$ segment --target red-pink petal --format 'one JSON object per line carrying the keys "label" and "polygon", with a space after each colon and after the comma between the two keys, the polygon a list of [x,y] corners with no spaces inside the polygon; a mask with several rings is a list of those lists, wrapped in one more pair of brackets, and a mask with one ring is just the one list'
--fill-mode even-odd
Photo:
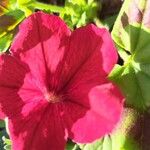
{"label": "red-pink petal", "polygon": [[28,74],[29,70],[29,69],[27,65],[19,60],[18,60],[10,55],[5,54],[1,54],[3,55],[0,55],[0,85],[1,87],[12,88],[17,89],[15,88],[20,88],[20,87],[23,83],[24,78],[27,72]]}
{"label": "red-pink petal", "polygon": [[8,116],[11,116],[21,111],[21,107],[24,103],[17,93],[17,92],[23,84],[26,73],[29,71],[27,66],[23,63],[19,61],[11,56],[7,55],[0,55],[0,108],[2,116],[0,116],[0,118],[4,118],[4,114]]}
{"label": "red-pink petal", "polygon": [[[69,71],[64,72],[64,77],[66,74],[66,85],[63,89],[64,96],[73,104],[67,105],[65,110],[70,112],[66,112],[65,114],[69,114],[65,118],[69,131],[69,137],[77,142],[90,142],[99,138],[110,132],[114,127],[120,118],[122,107],[122,100],[123,98],[120,92],[112,84],[108,84],[107,76],[116,62],[117,62],[117,55],[116,50],[108,32],[104,29],[100,29],[92,25],[88,25],[88,26],[78,29],[72,34],[70,42],[70,54],[68,54],[68,59],[66,56],[66,64],[68,64]],[[90,96],[94,91],[98,91],[93,94],[96,94],[94,98]],[[111,113],[107,113],[109,108]],[[113,117],[114,112],[117,114]],[[82,35],[82,39],[78,37]],[[107,94],[103,94],[106,90]],[[105,114],[109,114],[106,118]],[[71,118],[67,120],[66,118]],[[70,109],[68,108],[70,105]],[[110,118],[112,117],[112,121]]]}
{"label": "red-pink petal", "polygon": [[[39,12],[34,14],[25,21],[20,27],[20,31],[15,40],[11,48],[11,50],[15,56],[19,56],[23,62],[26,62],[29,66],[33,77],[36,81],[38,86],[43,88],[43,90],[49,86],[49,90],[55,90],[59,91],[64,86],[66,86],[72,77],[77,73],[85,62],[92,58],[91,62],[95,59],[95,61],[99,61],[98,65],[93,69],[98,69],[101,76],[106,75],[113,67],[117,60],[117,54],[113,43],[108,32],[104,29],[100,29],[93,25],[89,25],[85,27],[78,29],[71,34],[66,25],[58,17],[51,15],[46,14]],[[96,56],[93,59],[93,55],[98,55]],[[107,61],[103,61],[104,58]]]}
{"label": "red-pink petal", "polygon": [[64,110],[65,110],[65,114],[63,118],[64,118],[67,128],[68,128],[69,136],[72,140],[76,142],[83,143],[91,142],[95,140],[100,138],[106,134],[110,133],[114,128],[117,122],[119,121],[122,110],[122,103],[123,98],[122,96],[116,87],[112,84],[108,83],[103,85],[94,87],[88,94],[88,98],[87,100],[89,103],[89,108],[85,106],[85,108],[81,101],[81,103],[70,102],[66,103]]}
{"label": "red-pink petal", "polygon": [[[19,60],[15,58],[10,55],[1,55],[0,58],[0,104],[0,118],[2,119],[4,118],[4,114],[8,117],[10,118],[21,113],[24,106],[25,105],[31,102],[33,102],[37,103],[42,100],[44,99],[44,95],[40,90],[36,84],[36,83],[32,77],[29,69],[27,65]],[[28,114],[31,110],[32,112],[32,108],[28,108]]]}
{"label": "red-pink petal", "polygon": [[[59,111],[55,105],[51,104],[44,104],[40,103],[42,104],[37,105],[35,109],[31,110],[33,111],[25,117],[21,116],[21,114],[9,120],[9,123],[10,137],[12,141],[12,146],[13,150],[50,150],[48,149],[57,150],[64,150],[65,145],[66,141],[65,136],[65,132],[62,124],[60,114],[59,116]],[[31,106],[27,106],[25,107],[29,107]]]}
{"label": "red-pink petal", "polygon": [[[117,62],[117,53],[108,31],[104,29],[100,29],[93,25],[89,25],[76,30],[72,34],[63,21],[58,17],[39,12],[32,15],[24,21],[24,23],[20,26],[20,30],[11,48],[12,56],[8,56],[4,62],[0,57],[0,89],[3,93],[0,93],[0,109],[2,109],[2,118],[5,113],[9,118],[9,127],[13,144],[13,148],[16,150],[26,150],[30,149],[35,150],[46,150],[50,148],[57,150],[63,150],[67,136],[77,142],[85,143],[95,140],[112,131],[115,125],[119,120],[122,108],[122,96],[115,86],[107,81],[107,76],[116,62]],[[45,94],[49,94],[49,92],[55,92],[62,102],[53,104],[48,102],[46,99]]]}
{"label": "red-pink petal", "polygon": [[[26,63],[29,67],[31,71],[31,73],[33,77],[36,81],[38,86],[44,90],[45,86],[49,86],[50,90],[54,87],[50,87],[50,85],[52,86],[56,83],[57,85],[57,80],[53,82],[52,76],[56,71],[57,69],[60,64],[64,56],[65,49],[68,42],[68,36],[70,35],[70,31],[62,20],[58,17],[53,15],[49,15],[45,13],[41,12],[37,12],[32,15],[24,21],[21,25],[19,29],[19,32],[14,41],[11,47],[11,51],[15,57],[19,57],[20,60]],[[48,81],[49,79],[54,84],[47,85]]]}
{"label": "red-pink petal", "polygon": [[[63,95],[65,93],[66,97],[72,101],[79,103],[87,107],[91,107],[89,105],[88,95],[92,88],[96,87],[95,86],[103,84],[108,82],[107,77],[108,73],[107,72],[111,70],[114,65],[117,61],[117,57],[116,50],[110,37],[109,32],[104,29],[100,29],[96,27],[93,25],[88,25],[88,26],[78,29],[74,32],[73,32],[70,44],[70,56],[68,53],[68,60],[66,57],[66,65],[68,61],[68,72],[66,71],[63,75],[67,77],[62,81],[66,82],[65,88],[64,86],[62,90]],[[105,56],[108,50],[112,55],[113,56],[108,59],[112,60],[107,62],[108,58],[103,56]],[[103,45],[110,45],[108,46],[112,49],[102,49]],[[82,35],[82,40],[79,40],[80,35]],[[108,65],[108,68],[104,67]],[[68,82],[68,78],[70,79]],[[106,37],[107,34],[107,39]],[[64,70],[65,71],[65,67]]]}
{"label": "red-pink petal", "polygon": [[[117,61],[117,53],[112,40],[109,33],[106,29],[101,29],[91,24],[86,26],[75,30],[70,37],[70,39],[69,48],[65,57],[62,74],[61,73],[59,78],[63,79],[62,80],[63,84],[61,83],[62,86],[67,86],[67,85],[70,81],[72,82],[77,74],[82,74],[80,76],[85,78],[91,76],[92,82],[95,82],[97,79],[97,84],[103,83],[106,80],[104,76],[107,76],[109,72],[110,72],[114,65]],[[84,74],[82,73],[84,70]]]}
{"label": "red-pink petal", "polygon": [[113,41],[111,37],[111,34],[106,29],[102,29],[95,27],[97,26],[92,26],[93,32],[96,32],[94,33],[98,35],[96,36],[101,36],[102,40],[102,44],[100,50],[102,57],[101,56],[102,61],[101,59],[102,63],[102,68],[107,74],[108,75],[114,66],[117,62],[118,58],[117,49],[116,49]]}

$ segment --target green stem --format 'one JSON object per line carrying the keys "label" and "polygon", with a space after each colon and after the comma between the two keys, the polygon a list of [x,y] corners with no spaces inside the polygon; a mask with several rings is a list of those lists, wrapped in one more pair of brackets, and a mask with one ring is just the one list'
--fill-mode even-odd
{"label": "green stem", "polygon": [[46,4],[39,2],[34,2],[29,5],[30,6],[37,9],[51,11],[51,12],[60,13],[65,11],[65,8],[58,6],[54,5]]}

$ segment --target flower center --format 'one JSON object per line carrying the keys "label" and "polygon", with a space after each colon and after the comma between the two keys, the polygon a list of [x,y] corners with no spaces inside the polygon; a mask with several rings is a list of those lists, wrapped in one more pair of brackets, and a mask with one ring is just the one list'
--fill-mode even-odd
{"label": "flower center", "polygon": [[54,94],[56,93],[50,92],[45,94],[45,98],[48,102],[53,103],[59,102],[60,101],[60,97],[56,95]]}

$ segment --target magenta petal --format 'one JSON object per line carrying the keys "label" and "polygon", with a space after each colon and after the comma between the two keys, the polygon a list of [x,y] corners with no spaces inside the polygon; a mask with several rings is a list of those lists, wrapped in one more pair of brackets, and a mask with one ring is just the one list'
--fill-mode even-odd
{"label": "magenta petal", "polygon": [[115,86],[109,83],[110,84],[106,84],[99,86],[97,86],[92,89],[91,90],[88,95],[89,99],[89,104],[90,108],[84,107],[84,104],[81,103],[81,104],[73,102],[71,104],[71,102],[65,105],[65,112],[64,119],[66,123],[67,129],[68,127],[69,136],[72,140],[76,142],[83,143],[91,142],[95,140],[100,138],[106,134],[110,133],[114,128],[117,122],[119,121],[123,106],[122,105],[123,101],[123,97]]}
{"label": "magenta petal", "polygon": [[41,12],[37,12],[32,15],[23,22],[20,27],[19,32],[14,41],[11,47],[11,55],[0,55],[0,118],[9,117],[9,122],[10,136],[13,143],[13,150],[46,150],[50,149],[55,150],[64,150],[65,144],[68,137],[76,142],[86,143],[97,139],[112,131],[118,121],[119,121],[123,105],[122,96],[120,92],[113,84],[108,81],[107,76],[117,61],[117,53],[108,31],[104,29],[100,29],[93,25],[88,25],[78,29],[71,33],[70,31],[63,21],[58,17],[53,15],[49,15]]}
{"label": "magenta petal", "polygon": [[19,60],[18,60],[10,55],[2,54],[4,55],[0,55],[0,85],[1,87],[12,88],[20,88],[21,84],[22,85],[25,75],[25,74],[29,72],[29,69],[27,65]]}
{"label": "magenta petal", "polygon": [[[90,142],[99,138],[103,136],[107,133],[110,133],[118,121],[119,121],[122,108],[122,100],[123,98],[121,94],[114,85],[111,84],[107,79],[108,72],[110,72],[112,68],[117,61],[117,55],[116,50],[108,32],[104,29],[99,29],[93,25],[89,25],[79,29],[72,33],[70,45],[70,56],[68,53],[68,59],[66,58],[66,65],[68,60],[68,65],[69,71],[66,71],[66,82],[68,75],[71,79],[65,85],[63,92],[68,100],[66,104],[65,113],[64,117],[69,133],[69,137],[75,141],[83,143]],[[82,39],[79,39],[80,35],[82,35]],[[117,116],[112,116],[115,114]],[[110,110],[110,113],[107,111]]]}
{"label": "magenta petal", "polygon": [[44,97],[42,93],[36,85],[31,77],[31,74],[29,69],[27,65],[19,60],[9,55],[1,55],[0,58],[0,109],[1,111],[0,118],[4,118],[4,113],[7,117],[11,117],[20,114],[24,105],[29,103],[33,101],[37,102],[41,101]]}
{"label": "magenta petal", "polygon": [[[10,136],[13,145],[12,146],[13,150],[50,150],[48,149],[57,150],[64,150],[65,144],[66,142],[64,129],[62,124],[60,116],[57,113],[57,108],[52,104],[51,106],[46,104],[40,104],[36,106],[36,107],[28,116],[24,117],[20,115],[17,116],[9,120],[9,124]],[[30,107],[29,105],[25,107]]]}
{"label": "magenta petal", "polygon": [[102,40],[102,44],[100,50],[102,56],[101,58],[102,64],[102,68],[108,75],[112,69],[117,62],[118,58],[117,50],[116,49],[113,41],[111,37],[111,34],[106,29],[102,29],[95,27],[97,26],[92,26],[93,32],[96,32],[94,33],[98,35],[96,36],[101,36]]}
{"label": "magenta petal", "polygon": [[[95,79],[93,78],[93,73],[96,79],[98,84],[103,80],[105,81],[104,75],[105,76],[110,72],[114,65],[117,61],[117,52],[109,33],[106,29],[102,29],[98,28],[94,25],[91,24],[84,27],[77,29],[71,34],[70,39],[69,48],[66,55],[63,67],[62,76],[61,75],[62,80],[66,83],[61,84],[66,86],[70,81],[74,80],[74,76],[76,76],[76,74],[80,74],[83,70],[85,73],[84,75],[82,73],[82,76],[87,75],[87,76],[91,76],[91,74],[89,75],[88,73],[92,72],[92,75],[91,79]],[[89,70],[89,72],[86,72],[85,68]]]}
{"label": "magenta petal", "polygon": [[[29,67],[31,71],[32,76],[35,80],[38,87],[43,90],[45,89],[45,85],[47,86],[49,80],[51,80],[50,86],[51,85],[55,84],[53,82],[52,76],[61,62],[63,58],[66,45],[68,41],[68,36],[70,35],[70,31],[62,20],[58,17],[53,15],[49,15],[45,13],[41,12],[37,12],[32,15],[28,18],[21,24],[19,29],[19,33],[16,37],[11,47],[11,51],[15,57],[19,57],[20,60],[26,63]],[[51,88],[53,87],[48,87]]]}
{"label": "magenta petal", "polygon": [[[66,58],[66,65],[68,60],[68,72],[69,73],[65,72],[64,77],[66,74],[66,80],[63,81],[67,81],[70,76],[71,79],[66,84],[63,88],[63,92],[68,96],[66,97],[72,101],[79,103],[87,107],[91,107],[89,105],[88,95],[91,89],[95,87],[96,86],[106,83],[108,83],[107,77],[108,73],[107,72],[111,70],[114,65],[117,61],[117,57],[116,50],[110,37],[109,32],[104,29],[100,29],[96,27],[93,25],[88,25],[88,26],[81,28],[77,29],[71,36],[72,42],[70,42],[70,55],[68,54],[71,57]],[[106,55],[108,50],[111,55],[112,53],[112,57],[109,57],[109,62]],[[82,40],[79,40],[80,35],[82,35]],[[105,45],[110,45],[106,47],[105,46]],[[108,68],[104,67],[107,66]]]}
{"label": "magenta petal", "polygon": [[4,114],[8,116],[11,116],[21,112],[21,107],[22,107],[24,103],[18,95],[17,93],[20,88],[22,85],[23,84],[26,73],[29,71],[27,66],[23,63],[19,61],[11,56],[7,55],[1,55],[0,58],[0,108],[2,115],[0,118],[4,118]]}

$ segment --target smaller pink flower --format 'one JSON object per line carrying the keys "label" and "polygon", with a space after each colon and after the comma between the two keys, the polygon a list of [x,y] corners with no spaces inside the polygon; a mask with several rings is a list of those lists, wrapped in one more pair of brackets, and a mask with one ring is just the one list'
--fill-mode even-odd
{"label": "smaller pink flower", "polygon": [[53,15],[49,15],[41,12],[37,12],[32,15],[23,22],[20,27],[19,32],[10,48],[11,54],[4,54],[0,56],[0,114],[1,118],[8,117],[9,123],[10,137],[12,141],[12,146],[14,150],[64,150],[66,142],[68,138],[80,143],[86,143],[94,141],[111,132],[119,120],[123,105],[122,99],[123,98],[117,87],[107,80],[107,76],[117,61],[117,55],[115,47],[107,30],[98,28],[91,24],[71,32],[63,21],[58,17]]}

